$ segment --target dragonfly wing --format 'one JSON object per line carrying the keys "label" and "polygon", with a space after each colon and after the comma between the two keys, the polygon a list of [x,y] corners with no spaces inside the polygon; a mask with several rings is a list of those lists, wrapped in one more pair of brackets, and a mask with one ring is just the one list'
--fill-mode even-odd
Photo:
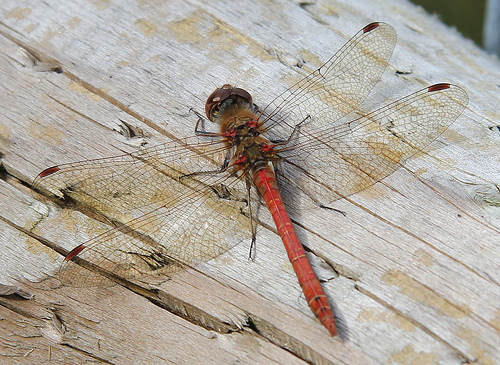
{"label": "dragonfly wing", "polygon": [[223,141],[192,143],[199,140],[195,137],[158,146],[121,156],[80,162],[52,167],[42,172],[33,183],[37,191],[48,191],[60,198],[75,203],[80,210],[100,214],[113,227],[76,248],[70,254],[61,269],[61,281],[74,286],[86,286],[105,285],[109,283],[101,274],[117,275],[126,279],[149,274],[161,274],[181,265],[189,265],[214,258],[243,240],[252,238],[249,220],[242,213],[242,209],[246,209],[246,186],[244,181],[226,172],[220,170],[226,157],[226,145]]}
{"label": "dragonfly wing", "polygon": [[463,111],[469,101],[465,91],[458,86],[447,84],[437,84],[419,91],[346,124],[310,130],[307,125],[279,154],[285,160],[279,165],[281,181],[284,190],[297,196],[308,195],[322,205],[360,191],[370,186],[390,174],[412,155],[421,151],[447,129]]}
{"label": "dragonfly wing", "polygon": [[170,181],[178,180],[180,176],[195,172],[216,171],[222,167],[226,152],[226,145],[221,141],[200,142],[197,136],[178,141],[174,141],[128,154],[107,158],[84,161],[56,166],[47,169],[38,175],[33,184],[35,190],[51,194],[69,203],[77,204],[79,210],[96,212],[115,220],[126,221],[146,212],[163,205],[163,201],[172,196]]}
{"label": "dragonfly wing", "polygon": [[[251,240],[250,220],[242,214],[243,202],[231,201],[229,196],[222,197],[213,188],[217,182],[213,176],[207,177],[201,176],[171,184],[168,198],[162,200],[163,205],[101,234],[79,246],[69,254],[60,270],[60,281],[73,286],[86,286],[107,285],[108,281],[102,276],[116,276],[129,279],[149,275],[162,275],[182,266],[188,266],[214,258],[223,253],[244,240]],[[236,178],[222,176],[219,183],[225,185],[226,191],[243,182]]]}
{"label": "dragonfly wing", "polygon": [[268,106],[263,109],[261,118],[265,118],[264,126],[269,128],[269,136],[273,139],[286,139],[292,132],[295,126],[303,121],[312,127],[319,127],[336,121],[355,110],[366,98],[373,87],[379,80],[387,65],[395,47],[397,36],[395,31],[388,23],[370,23],[355,35],[335,54],[323,65],[318,69],[302,79],[272,101]]}

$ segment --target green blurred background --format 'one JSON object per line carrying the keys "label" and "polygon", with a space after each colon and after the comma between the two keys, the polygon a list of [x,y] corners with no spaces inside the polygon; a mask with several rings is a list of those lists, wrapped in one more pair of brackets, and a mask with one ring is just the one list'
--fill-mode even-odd
{"label": "green blurred background", "polygon": [[420,5],[428,12],[432,14],[436,14],[447,25],[456,27],[464,36],[473,40],[479,46],[483,47],[483,23],[485,14],[486,0],[410,0],[414,3]]}

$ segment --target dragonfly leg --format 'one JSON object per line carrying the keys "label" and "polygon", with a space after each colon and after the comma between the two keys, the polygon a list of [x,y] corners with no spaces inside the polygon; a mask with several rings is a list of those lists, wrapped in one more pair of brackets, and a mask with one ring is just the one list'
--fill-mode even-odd
{"label": "dragonfly leg", "polygon": [[195,176],[204,175],[212,175],[220,173],[224,171],[226,169],[224,168],[217,170],[199,171],[194,172],[187,174],[182,175],[179,177],[179,181],[181,181],[181,180]]}
{"label": "dragonfly leg", "polygon": [[198,118],[198,119],[196,123],[194,133],[198,136],[220,136],[220,133],[206,131],[205,128],[205,122],[206,118],[201,114],[192,108],[190,108],[190,112],[193,112]]}
{"label": "dragonfly leg", "polygon": [[[314,204],[314,205],[319,207],[320,208],[327,209],[342,214],[343,216],[347,216],[345,212],[328,206],[324,204],[318,199],[313,196],[310,191],[307,190],[302,187],[293,180],[292,179],[288,179],[286,175],[282,174],[279,168],[275,166],[276,175],[281,179],[279,180],[284,180],[291,186],[292,186],[303,194],[307,196]],[[288,162],[285,159],[284,163]]]}
{"label": "dragonfly leg", "polygon": [[256,114],[260,114],[261,112],[260,108],[255,104],[253,104],[252,109],[253,113]]}
{"label": "dragonfly leg", "polygon": [[250,222],[252,237],[249,253],[249,260],[255,261],[256,251],[256,233],[257,227],[254,221],[253,217],[251,199],[251,191],[252,185],[249,179],[246,179],[247,193],[247,203],[248,205]]}
{"label": "dragonfly leg", "polygon": [[319,207],[325,209],[329,210],[334,211],[341,214],[345,217],[347,216],[346,212],[343,211],[338,209],[334,208],[321,204],[319,204]]}
{"label": "dragonfly leg", "polygon": [[270,141],[278,145],[288,144],[293,138],[295,138],[300,131],[300,127],[301,128],[303,123],[309,119],[310,119],[310,115],[308,115],[299,123],[295,125],[291,134],[286,139],[272,140]]}
{"label": "dragonfly leg", "polygon": [[216,170],[198,171],[193,172],[188,174],[185,174],[179,177],[179,181],[180,180],[194,176],[201,175],[208,175],[212,174],[213,175],[221,173],[227,170],[229,164],[230,158],[229,152],[227,152],[223,164],[220,168]]}

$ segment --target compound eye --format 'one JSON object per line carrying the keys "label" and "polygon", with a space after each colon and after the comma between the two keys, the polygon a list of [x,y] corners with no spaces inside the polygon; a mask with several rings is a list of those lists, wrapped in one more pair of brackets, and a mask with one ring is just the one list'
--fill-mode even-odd
{"label": "compound eye", "polygon": [[229,85],[224,85],[223,87],[215,90],[208,98],[206,102],[205,108],[206,114],[209,120],[213,120],[212,117],[213,111],[224,101],[231,95],[233,88]]}
{"label": "compound eye", "polygon": [[233,88],[231,93],[232,95],[236,95],[247,101],[250,106],[252,106],[252,97],[246,90],[239,88]]}

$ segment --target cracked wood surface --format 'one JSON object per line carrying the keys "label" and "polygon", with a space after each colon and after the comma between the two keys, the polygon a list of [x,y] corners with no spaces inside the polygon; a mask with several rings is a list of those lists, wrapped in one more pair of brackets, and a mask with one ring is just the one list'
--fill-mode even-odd
{"label": "cracked wood surface", "polygon": [[[35,296],[31,301],[12,295],[1,297],[1,357],[15,363],[55,362],[164,363],[168,362],[319,363],[454,363],[465,362],[496,363],[500,361],[499,256],[500,223],[498,101],[499,62],[410,4],[372,1],[349,5],[335,1],[306,3],[251,1],[232,2],[174,1],[151,3],[72,2],[54,1],[40,2],[6,1],[2,3],[0,22],[2,102],[0,106],[0,149],[2,161],[0,232],[0,283],[18,287]],[[42,203],[31,196],[29,184],[43,168],[66,162],[110,156],[169,139],[192,135],[196,118],[189,108],[202,112],[205,99],[216,87],[228,82],[251,91],[257,104],[263,105],[302,75],[318,66],[370,21],[386,21],[396,29],[399,38],[390,66],[364,105],[367,111],[431,84],[445,81],[461,85],[470,95],[469,109],[427,151],[375,186],[332,205],[347,215],[321,209],[291,216],[334,305],[341,337],[332,339],[309,310],[277,234],[260,226],[255,263],[247,260],[249,246],[244,243],[211,262],[175,274],[164,283],[129,283],[126,287],[78,289],[59,286],[56,279],[41,280],[55,273],[63,257],[58,253],[72,248],[92,235],[91,218],[50,203]]]}

